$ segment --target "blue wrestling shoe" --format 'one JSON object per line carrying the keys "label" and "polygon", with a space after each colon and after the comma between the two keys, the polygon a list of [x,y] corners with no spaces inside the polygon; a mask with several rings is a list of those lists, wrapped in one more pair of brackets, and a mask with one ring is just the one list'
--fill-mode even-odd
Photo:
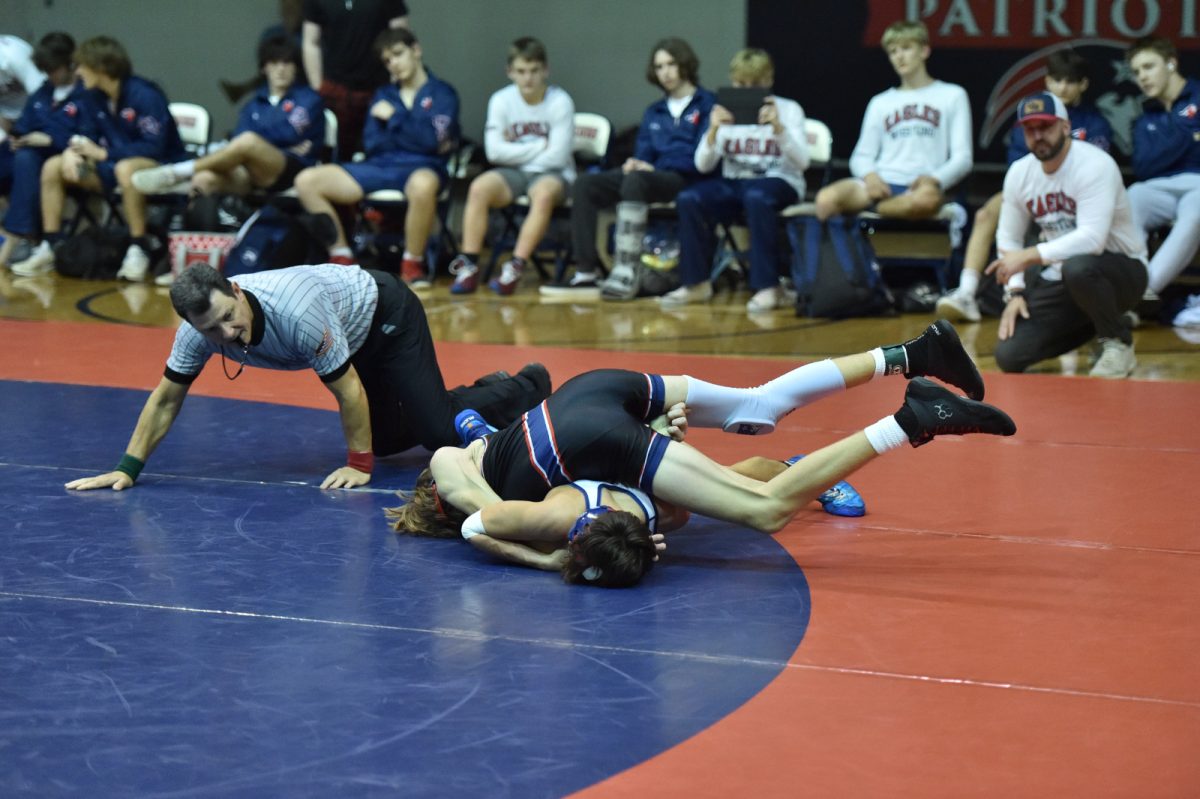
{"label": "blue wrestling shoe", "polygon": [[463,447],[467,446],[474,441],[496,431],[496,428],[489,425],[477,411],[468,408],[460,412],[455,418],[455,426]]}
{"label": "blue wrestling shoe", "polygon": [[[822,493],[818,499],[824,511],[832,515],[847,517],[860,517],[866,514],[864,501],[858,491],[845,481],[840,481],[834,486]],[[783,462],[790,466],[802,459],[805,455],[801,454],[789,458]]]}

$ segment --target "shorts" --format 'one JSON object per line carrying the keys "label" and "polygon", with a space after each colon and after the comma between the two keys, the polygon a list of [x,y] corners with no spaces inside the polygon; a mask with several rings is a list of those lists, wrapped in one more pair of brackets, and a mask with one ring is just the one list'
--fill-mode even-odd
{"label": "shorts", "polygon": [[390,165],[369,161],[360,162],[344,162],[337,165],[343,169],[358,183],[365,195],[382,190],[390,190],[403,191],[407,181],[411,174],[419,169],[430,169],[439,175],[439,186],[444,186],[447,178],[444,168],[425,165]]}
{"label": "shorts", "polygon": [[525,414],[520,421],[489,437],[482,464],[483,477],[503,500],[541,500],[551,488],[579,479],[603,480],[638,487],[648,493],[670,439],[652,431],[646,424],[664,413],[665,390],[662,376],[611,369],[587,372],[569,380],[540,405]]}
{"label": "shorts", "polygon": [[530,187],[544,178],[556,179],[562,183],[564,200],[570,185],[561,171],[551,171],[536,173],[527,172],[522,170],[508,167],[501,167],[491,170],[504,180],[515,199],[528,194]]}

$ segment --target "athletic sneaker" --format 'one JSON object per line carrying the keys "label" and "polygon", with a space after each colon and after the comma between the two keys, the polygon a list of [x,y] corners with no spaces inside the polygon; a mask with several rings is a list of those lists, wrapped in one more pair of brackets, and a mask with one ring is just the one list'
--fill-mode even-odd
{"label": "athletic sneaker", "polygon": [[347,266],[352,266],[358,263],[356,259],[351,255],[336,254],[338,255],[330,255],[327,262],[331,264]]}
{"label": "athletic sneaker", "polygon": [[626,265],[616,265],[605,280],[600,284],[601,298],[608,300],[631,300],[637,296],[638,289],[637,274],[633,267]]}
{"label": "athletic sneaker", "polygon": [[457,255],[449,265],[449,273],[454,277],[454,281],[450,288],[450,294],[461,295],[473,293],[477,290],[479,269],[477,265],[463,255]]}
{"label": "athletic sneaker", "polygon": [[1090,376],[1111,379],[1123,379],[1129,377],[1137,363],[1133,346],[1116,339],[1101,339],[1102,353],[1090,372]]}
{"label": "athletic sneaker", "polygon": [[667,308],[696,303],[707,302],[713,297],[713,289],[710,282],[706,281],[690,286],[681,286],[660,297],[659,301],[662,306]]}
{"label": "athletic sneaker", "polygon": [[130,244],[125,254],[120,267],[116,275],[117,279],[121,279],[136,282],[144,280],[150,265],[150,259],[144,250],[137,244]]}
{"label": "athletic sneaker", "polygon": [[500,296],[511,296],[515,291],[523,273],[523,266],[514,259],[508,259],[502,266],[500,276],[489,281],[489,288]]}
{"label": "athletic sneaker", "polygon": [[42,241],[34,248],[26,259],[13,263],[10,267],[10,271],[15,275],[23,277],[31,277],[48,273],[54,270],[55,256],[49,241]]}
{"label": "athletic sneaker", "polygon": [[958,321],[977,322],[981,321],[981,313],[975,297],[962,292],[956,291],[947,294],[938,299],[935,308],[937,315],[952,321]]}
{"label": "athletic sneaker", "polygon": [[455,426],[461,442],[464,447],[476,440],[484,437],[491,433],[496,432],[496,428],[490,426],[476,410],[467,408],[457,414],[455,418]]}
{"label": "athletic sneaker", "polygon": [[996,407],[959,396],[927,379],[916,377],[909,382],[903,407],[894,416],[914,447],[922,446],[937,436],[946,435],[984,434],[1010,436],[1016,432],[1016,425],[1008,415]]}
{"label": "athletic sneaker", "polygon": [[[840,481],[824,492],[817,498],[825,512],[833,515],[847,517],[860,517],[866,514],[865,505],[860,494],[847,481]],[[805,457],[802,453],[788,458],[783,462],[790,466]]]}
{"label": "athletic sneaker", "polygon": [[783,286],[778,285],[757,291],[747,303],[747,311],[751,313],[765,312],[780,308],[791,307],[795,301],[795,294],[786,290]]}
{"label": "athletic sneaker", "polygon": [[980,372],[963,347],[955,329],[949,322],[943,319],[932,324],[919,336],[903,344],[907,354],[909,367],[905,373],[905,377],[931,376],[962,389],[972,399],[978,401],[984,399],[985,387]]}
{"label": "athletic sneaker", "polygon": [[403,258],[401,264],[400,272],[402,280],[411,288],[416,289],[428,288],[433,284],[423,262],[417,259],[413,259]]}
{"label": "athletic sneaker", "polygon": [[1173,319],[1172,323],[1173,327],[1200,327],[1200,294],[1192,295],[1188,298],[1186,307],[1179,311]]}
{"label": "athletic sneaker", "polygon": [[182,182],[170,164],[139,170],[133,173],[131,180],[134,187],[143,194],[160,194],[169,192],[173,187]]}
{"label": "athletic sneaker", "polygon": [[593,273],[576,273],[569,279],[539,286],[539,295],[553,297],[565,297],[573,299],[599,299],[601,291],[600,286]]}

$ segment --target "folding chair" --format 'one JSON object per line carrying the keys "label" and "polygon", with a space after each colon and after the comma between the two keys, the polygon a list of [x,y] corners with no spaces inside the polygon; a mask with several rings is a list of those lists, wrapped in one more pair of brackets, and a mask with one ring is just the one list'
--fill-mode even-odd
{"label": "folding chair", "polygon": [[[828,183],[831,175],[832,145],[832,132],[826,124],[816,119],[805,118],[805,135],[809,157],[808,173],[820,175],[816,188]],[[738,224],[729,225],[717,224],[716,232],[720,240],[714,259],[712,278],[715,281],[729,270],[735,262],[745,275],[749,273],[748,253],[740,246],[734,232]],[[780,210],[780,217],[792,247],[797,245],[792,220],[796,218],[815,215],[815,204],[801,197],[799,202]]]}
{"label": "folding chair", "polygon": [[[611,122],[599,113],[577,112],[574,117],[573,153],[578,171],[582,172],[602,165],[605,161],[612,132]],[[555,264],[554,281],[561,281],[571,257],[571,236],[554,230],[555,222],[560,224],[569,217],[571,197],[567,196],[561,204],[555,208],[550,229],[530,259],[544,281],[550,277],[537,253],[550,251]],[[501,254],[515,246],[516,239],[529,207],[529,198],[523,195],[515,200],[513,204],[498,211],[503,221],[502,229],[492,242],[490,259],[482,274],[482,282],[486,283],[492,274]]]}
{"label": "folding chair", "polygon": [[[451,186],[455,178],[463,171],[472,151],[472,146],[460,142],[452,153],[447,166],[448,177],[437,198],[436,213],[439,228],[431,233],[425,255],[427,270],[431,280],[436,276],[439,264],[450,260],[458,254],[458,249],[449,227],[449,214],[451,202]],[[370,193],[361,201],[356,221],[361,228],[366,221],[366,215],[372,210],[387,213],[403,214],[407,209],[408,201],[401,189],[384,189]],[[386,242],[388,249],[398,248],[404,236],[392,234],[377,234],[370,237],[360,234],[354,237],[356,251],[364,248],[369,244],[374,244],[377,249]],[[387,240],[396,238],[395,242]]]}
{"label": "folding chair", "polygon": [[207,152],[210,141],[211,119],[209,111],[203,106],[197,104],[184,102],[170,102],[168,109],[174,119],[185,148],[192,158],[203,156]]}

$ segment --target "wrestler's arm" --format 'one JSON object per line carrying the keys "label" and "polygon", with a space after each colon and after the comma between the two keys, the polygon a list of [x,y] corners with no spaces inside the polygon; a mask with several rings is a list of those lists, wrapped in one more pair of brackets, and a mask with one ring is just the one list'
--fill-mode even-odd
{"label": "wrestler's arm", "polygon": [[469,515],[486,506],[500,502],[500,498],[482,476],[476,463],[472,456],[474,448],[483,446],[480,442],[473,442],[471,446],[465,449],[454,447],[442,447],[435,451],[430,462],[431,474],[442,500]]}
{"label": "wrestler's arm", "polygon": [[484,532],[474,532],[468,539],[473,546],[495,557],[515,563],[545,570],[556,571],[561,569],[566,559],[566,535],[583,508],[579,493],[572,489],[566,492],[559,490],[552,491],[544,500],[538,502],[520,501],[504,501],[486,506],[482,509],[480,521]]}

